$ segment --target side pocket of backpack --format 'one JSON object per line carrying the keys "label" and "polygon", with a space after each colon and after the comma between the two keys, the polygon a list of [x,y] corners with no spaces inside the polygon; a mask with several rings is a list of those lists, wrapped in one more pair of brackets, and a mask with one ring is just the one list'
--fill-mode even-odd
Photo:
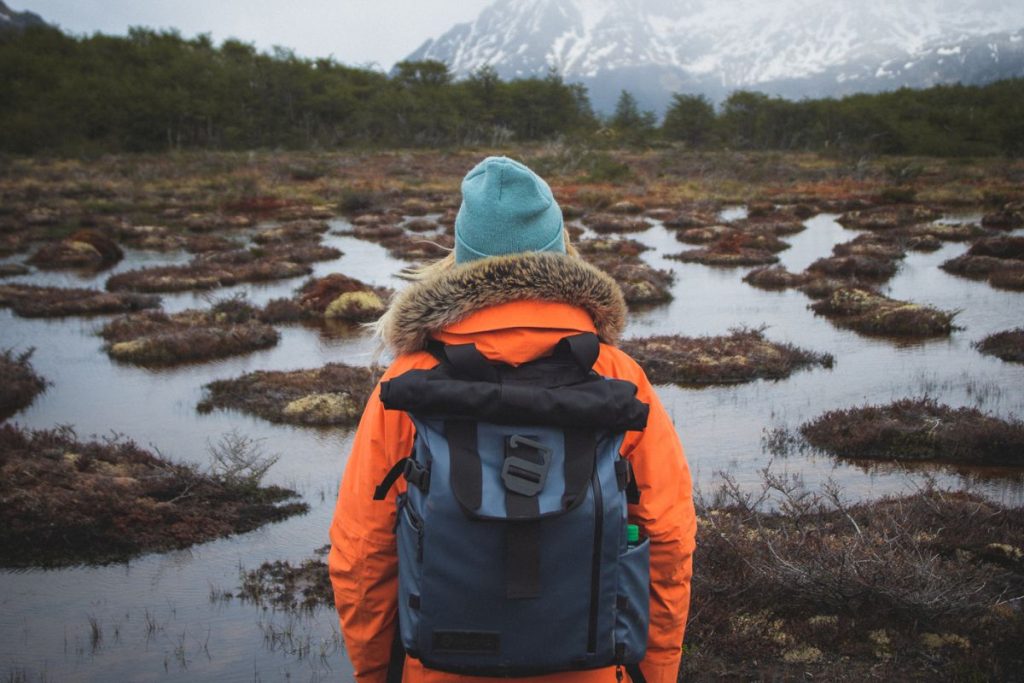
{"label": "side pocket of backpack", "polygon": [[638,545],[628,548],[619,558],[615,630],[616,656],[622,664],[636,663],[642,660],[646,651],[648,637],[650,589],[650,538],[644,538]]}
{"label": "side pocket of backpack", "polygon": [[420,592],[422,573],[423,545],[424,533],[423,522],[403,493],[399,498],[396,531],[399,562],[399,619],[403,646],[407,652],[415,653],[418,648],[418,638],[420,615]]}

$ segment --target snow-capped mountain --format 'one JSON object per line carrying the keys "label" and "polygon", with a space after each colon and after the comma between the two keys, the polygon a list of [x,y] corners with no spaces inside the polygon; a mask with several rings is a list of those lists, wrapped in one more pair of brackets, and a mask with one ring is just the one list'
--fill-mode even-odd
{"label": "snow-capped mountain", "polygon": [[423,45],[407,58],[446,61],[456,76],[465,76],[488,64],[506,78],[540,75],[555,67],[568,81],[580,81],[589,86],[596,107],[607,110],[623,87],[649,106],[664,105],[672,92],[701,92],[717,100],[735,89],[746,88],[791,96],[821,96],[950,82],[981,82],[1024,74],[1024,0],[495,0],[473,22],[459,25]]}
{"label": "snow-capped mountain", "polygon": [[36,14],[28,11],[16,12],[12,10],[1,0],[0,1],[0,31],[7,30],[21,30],[30,26],[43,25],[46,23]]}

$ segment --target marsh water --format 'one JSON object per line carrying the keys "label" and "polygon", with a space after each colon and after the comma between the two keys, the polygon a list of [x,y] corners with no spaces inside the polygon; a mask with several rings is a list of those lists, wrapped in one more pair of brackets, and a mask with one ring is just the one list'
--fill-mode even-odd
{"label": "marsh water", "polygon": [[[32,429],[71,424],[80,437],[121,434],[176,461],[207,465],[207,446],[232,429],[260,440],[266,452],[282,454],[266,481],[296,489],[310,506],[309,514],[178,552],[146,555],[122,565],[0,573],[0,674],[12,680],[187,681],[350,680],[351,674],[332,609],[297,615],[277,612],[222,596],[238,591],[240,571],[274,560],[303,561],[328,542],[327,529],[353,431],[279,426],[235,412],[196,413],[204,383],[253,371],[310,368],[332,361],[368,365],[376,359],[376,342],[360,330],[326,332],[304,327],[282,327],[277,347],[237,357],[165,370],[150,370],[112,362],[95,332],[108,317],[29,320],[0,309],[0,348],[36,348],[32,363],[53,385],[13,421]],[[910,253],[885,289],[890,296],[959,311],[952,337],[909,344],[865,337],[836,327],[808,310],[809,299],[797,291],[765,292],[741,282],[748,269],[718,269],[664,258],[688,248],[657,222],[647,231],[633,236],[655,249],[642,255],[651,265],[675,272],[674,301],[632,314],[626,336],[722,334],[737,326],[765,327],[768,338],[835,355],[835,367],[802,371],[785,380],[703,388],[659,387],[660,395],[681,436],[698,488],[710,492],[720,471],[730,472],[743,486],[756,487],[763,467],[801,475],[812,489],[830,478],[840,483],[849,501],[913,490],[931,477],[948,486],[965,486],[1006,504],[1024,503],[1024,482],[1009,472],[938,467],[857,466],[810,452],[774,459],[761,448],[764,429],[796,426],[826,410],[927,395],[954,406],[973,406],[1000,416],[1024,415],[1024,367],[979,354],[971,345],[990,333],[1024,324],[1024,296],[946,274],[937,265],[965,251],[967,244],[947,244],[933,254]],[[314,265],[314,275],[341,272],[374,285],[401,287],[395,275],[404,265],[373,243],[330,233],[323,242],[345,251],[340,259]],[[782,265],[796,272],[858,233],[843,229],[830,214],[806,220],[807,230],[785,239],[793,246],[780,254]],[[190,260],[185,253],[160,254],[129,250],[115,269],[93,276],[37,272],[3,281],[100,288],[112,272]],[[291,294],[305,277],[271,284],[226,288],[211,295],[220,298],[240,291],[256,304]],[[165,311],[208,306],[211,294],[183,293],[163,296]],[[975,215],[948,219],[975,221]],[[742,216],[740,207],[725,217]]]}

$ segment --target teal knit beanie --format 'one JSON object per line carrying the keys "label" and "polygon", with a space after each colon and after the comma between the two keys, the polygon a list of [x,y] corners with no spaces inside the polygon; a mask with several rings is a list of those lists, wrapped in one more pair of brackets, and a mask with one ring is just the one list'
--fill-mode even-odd
{"label": "teal knit beanie", "polygon": [[565,253],[562,213],[547,183],[524,165],[506,157],[488,157],[471,170],[465,177],[461,185],[463,199],[455,224],[455,254],[457,264],[493,256],[530,251],[548,251]]}

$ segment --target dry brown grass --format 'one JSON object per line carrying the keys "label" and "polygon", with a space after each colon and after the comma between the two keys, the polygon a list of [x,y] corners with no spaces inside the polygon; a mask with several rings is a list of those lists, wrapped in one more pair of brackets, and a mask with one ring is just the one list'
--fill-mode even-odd
{"label": "dry brown grass", "polygon": [[7,349],[0,352],[0,420],[4,420],[24,408],[30,405],[37,395],[46,389],[48,382],[37,374],[30,361],[34,349],[29,349],[17,355],[12,349]]}
{"label": "dry brown grass", "polygon": [[925,398],[921,399],[905,399],[885,405],[830,411],[801,427],[800,432],[810,444],[822,450],[841,457],[887,460],[924,460],[968,464],[1024,466],[1024,422],[1003,420],[986,415],[974,408],[953,408]]}
{"label": "dry brown grass", "polygon": [[1024,592],[1024,510],[1006,508],[973,495],[932,489],[850,505],[832,483],[819,492],[809,491],[797,480],[765,471],[762,489],[745,492],[729,476],[710,499],[698,497],[698,538],[682,674],[686,680],[812,680],[849,681],[880,680],[1013,680],[1024,666],[1020,643],[1024,637],[1024,619],[1020,602]]}
{"label": "dry brown grass", "polygon": [[49,431],[26,432],[9,425],[0,425],[0,556],[0,564],[7,567],[52,566],[125,561],[139,553],[183,548],[219,537],[245,532],[308,510],[303,502],[282,503],[297,496],[295,492],[275,486],[263,487],[253,481],[228,481],[214,473],[203,473],[192,467],[173,463],[121,438],[82,442],[68,426]]}

